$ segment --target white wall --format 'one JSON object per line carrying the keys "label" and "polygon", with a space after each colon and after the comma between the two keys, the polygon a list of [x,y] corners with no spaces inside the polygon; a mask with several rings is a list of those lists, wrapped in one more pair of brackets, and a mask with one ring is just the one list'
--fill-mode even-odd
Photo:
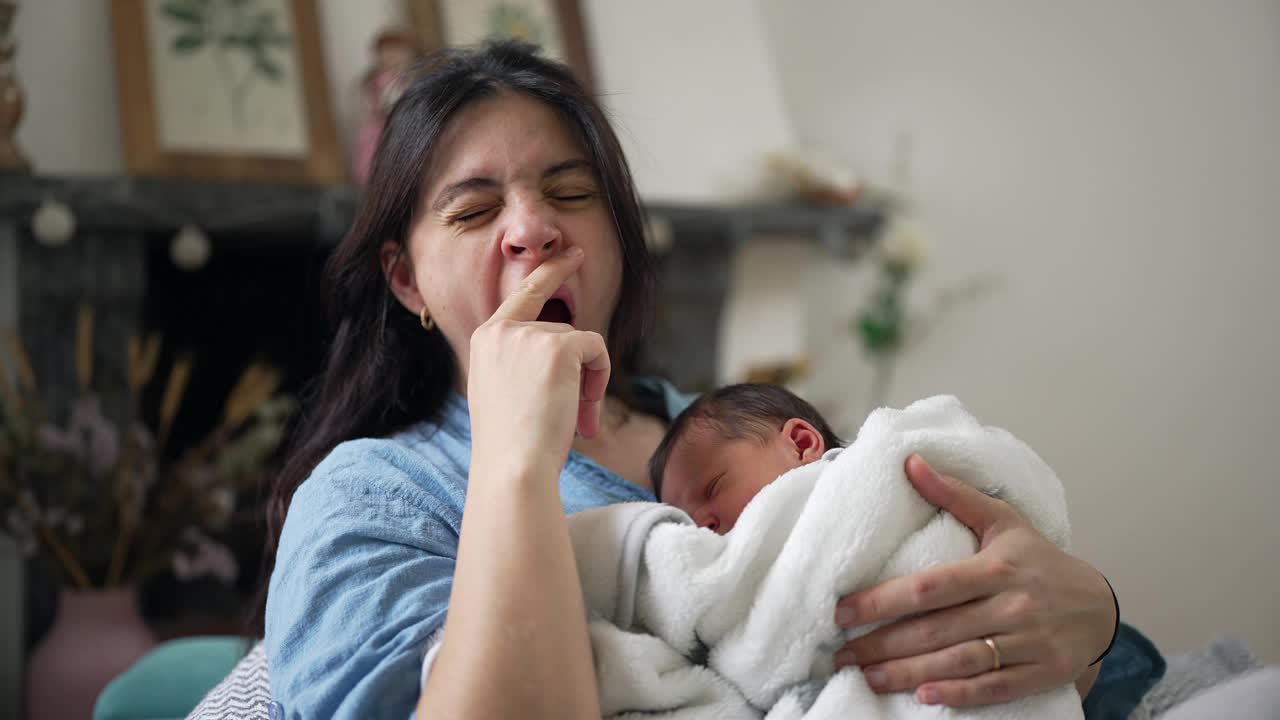
{"label": "white wall", "polygon": [[[598,87],[616,121],[642,193],[654,199],[709,200],[750,192],[758,179],[763,153],[790,144],[792,136],[756,5],[729,0],[688,3],[677,0],[620,3],[592,0],[582,3]],[[17,140],[39,172],[50,174],[110,174],[124,171],[111,34],[110,3],[75,0],[42,0],[22,3],[16,21],[18,75],[27,97],[27,109]],[[359,80],[371,62],[370,43],[378,31],[405,19],[403,0],[318,0],[323,44],[336,123],[346,147],[362,111]],[[707,52],[708,27],[714,27],[715,52]]]}
{"label": "white wall", "polygon": [[641,194],[650,199],[715,200],[738,197],[757,191],[765,152],[790,145],[794,141],[757,5],[737,0],[646,0],[642,2],[591,0],[582,3],[592,49],[598,90],[619,131]]}
{"label": "white wall", "polygon": [[[1270,661],[1280,660],[1280,521],[1280,471],[1275,452],[1280,431],[1280,320],[1280,7],[1275,1],[1004,2],[993,0],[956,3],[893,0],[762,2],[793,126],[801,140],[833,147],[873,177],[885,179],[893,142],[904,129],[915,138],[914,179],[920,209],[937,249],[922,294],[974,272],[996,271],[1004,287],[977,305],[960,310],[905,358],[892,397],[898,403],[941,391],[957,393],[984,419],[1009,427],[1029,441],[1057,470],[1068,488],[1078,551],[1114,580],[1126,618],[1150,633],[1166,651],[1189,650],[1221,631],[1239,635]],[[830,332],[853,311],[862,292],[838,290],[848,271],[818,267],[833,295],[824,315]],[[851,342],[832,342],[822,361],[829,381],[860,365]]]}
{"label": "white wall", "polygon": [[[109,2],[70,0],[41,0],[21,3],[16,18],[18,77],[26,96],[26,111],[18,131],[18,142],[39,173],[54,175],[119,174],[124,168]],[[318,9],[331,98],[341,138],[349,138],[360,113],[359,79],[371,62],[370,43],[378,31],[403,19],[404,8],[401,0],[360,0],[359,4],[340,0],[319,0]]]}

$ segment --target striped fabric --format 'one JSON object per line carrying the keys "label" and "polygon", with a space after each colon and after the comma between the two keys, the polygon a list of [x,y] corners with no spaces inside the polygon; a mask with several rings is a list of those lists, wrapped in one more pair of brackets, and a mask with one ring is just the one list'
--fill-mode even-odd
{"label": "striped fabric", "polygon": [[1159,717],[1171,709],[1198,694],[1263,666],[1245,643],[1231,636],[1220,636],[1202,648],[1190,653],[1169,658],[1165,677],[1144,696],[1141,703],[1130,716],[1129,720],[1142,720]]}
{"label": "striped fabric", "polygon": [[187,720],[277,720],[283,716],[278,704],[272,703],[267,663],[263,644],[259,641],[236,666],[228,677],[212,689],[188,716]]}

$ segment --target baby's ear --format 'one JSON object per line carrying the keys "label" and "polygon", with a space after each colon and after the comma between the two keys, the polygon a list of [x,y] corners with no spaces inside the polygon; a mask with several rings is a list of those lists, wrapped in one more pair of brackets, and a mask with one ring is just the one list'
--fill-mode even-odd
{"label": "baby's ear", "polygon": [[811,423],[799,418],[791,418],[783,425],[782,432],[784,439],[802,465],[820,459],[826,450],[822,434]]}

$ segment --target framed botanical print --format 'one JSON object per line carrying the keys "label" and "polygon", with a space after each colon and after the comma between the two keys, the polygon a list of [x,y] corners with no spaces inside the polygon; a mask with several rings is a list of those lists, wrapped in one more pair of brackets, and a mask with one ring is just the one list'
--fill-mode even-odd
{"label": "framed botanical print", "polygon": [[429,51],[442,47],[473,45],[491,37],[509,37],[524,40],[540,46],[548,57],[567,64],[588,90],[594,89],[588,44],[578,0],[405,0],[408,15],[424,49]]}
{"label": "framed botanical print", "polygon": [[327,183],[341,181],[342,169],[325,78],[315,0],[113,0],[113,31],[127,166],[131,174],[206,179],[290,183]]}

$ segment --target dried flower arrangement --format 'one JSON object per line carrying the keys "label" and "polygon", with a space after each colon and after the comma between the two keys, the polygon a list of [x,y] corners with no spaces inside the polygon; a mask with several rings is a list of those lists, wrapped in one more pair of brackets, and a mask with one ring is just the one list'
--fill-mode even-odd
{"label": "dried flower arrangement", "polygon": [[178,356],[166,376],[155,428],[143,423],[142,396],[155,377],[162,343],[159,334],[130,338],[127,349],[127,388],[132,407],[131,416],[117,420],[105,416],[94,388],[92,307],[80,309],[76,339],[76,364],[79,395],[72,404],[66,426],[53,425],[39,397],[37,379],[20,340],[10,333],[0,365],[0,531],[12,536],[26,553],[45,558],[65,582],[81,590],[134,584],[170,566],[181,580],[209,573],[230,583],[239,572],[230,551],[211,537],[228,525],[240,494],[253,487],[264,465],[279,445],[294,406],[292,399],[279,393],[281,373],[263,362],[248,365],[226,398],[219,423],[198,443],[166,461],[166,445],[192,376],[194,361],[190,355]]}

